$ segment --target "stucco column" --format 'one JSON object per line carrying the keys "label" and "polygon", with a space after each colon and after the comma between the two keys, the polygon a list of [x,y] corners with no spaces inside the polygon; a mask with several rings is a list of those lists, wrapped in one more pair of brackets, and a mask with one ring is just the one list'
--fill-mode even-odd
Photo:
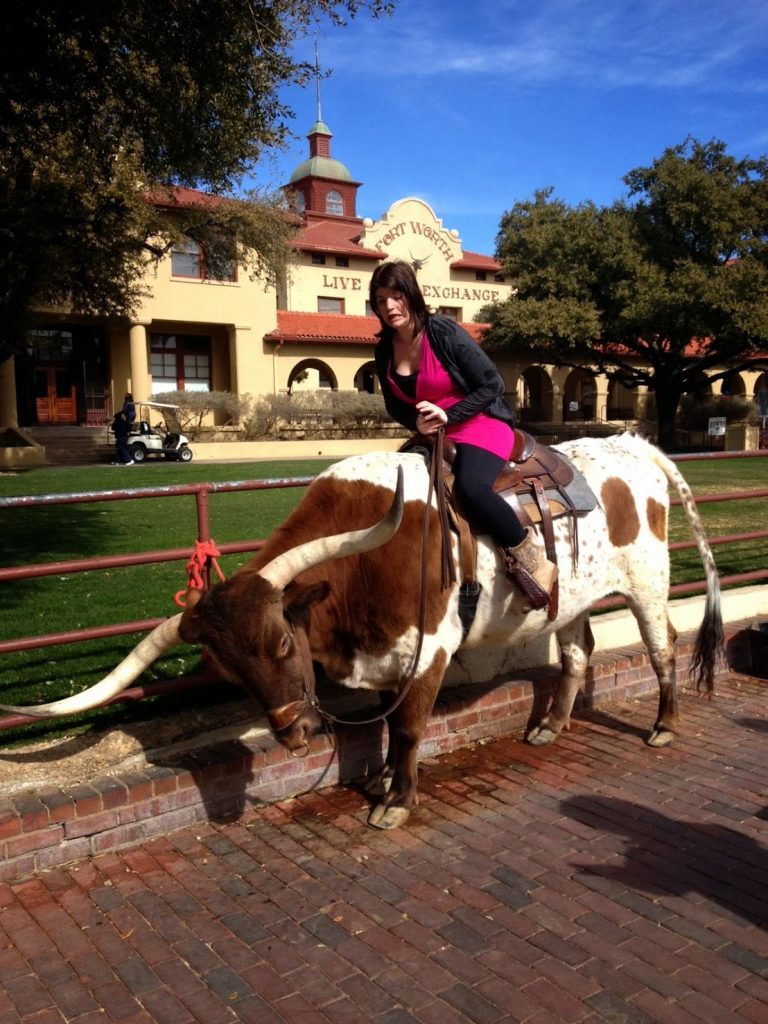
{"label": "stucco column", "polygon": [[607,378],[604,374],[597,374],[595,378],[595,396],[594,415],[595,419],[602,421],[607,420],[608,397],[609,382]]}
{"label": "stucco column", "polygon": [[244,388],[244,383],[259,380],[259,390],[266,389],[267,382],[259,379],[258,369],[254,361],[255,354],[253,350],[253,333],[249,326],[237,325],[228,325],[229,351],[229,389],[234,395],[239,395],[244,391],[256,392],[252,382],[250,387]]}
{"label": "stucco column", "polygon": [[15,381],[15,361],[13,356],[0,363],[0,430],[8,428],[18,429],[17,395]]}
{"label": "stucco column", "polygon": [[649,394],[647,385],[639,384],[634,393],[634,418],[641,420],[648,420],[648,402]]}
{"label": "stucco column", "polygon": [[566,378],[570,370],[565,367],[553,367],[551,372],[552,394],[552,423],[556,426],[562,426],[564,422],[563,397],[564,395]]}
{"label": "stucco column", "polygon": [[503,379],[505,387],[505,398],[515,414],[516,418],[521,404],[521,398],[519,389],[521,377],[515,368],[511,366],[506,366],[502,369],[496,364]]}
{"label": "stucco column", "polygon": [[560,426],[564,423],[563,404],[562,398],[563,394],[561,384],[553,379],[552,384],[552,412],[551,421],[553,425]]}
{"label": "stucco column", "polygon": [[147,323],[135,323],[130,326],[129,335],[130,373],[129,388],[136,402],[145,401],[151,398],[152,390],[152,384],[149,363],[148,341],[147,336]]}

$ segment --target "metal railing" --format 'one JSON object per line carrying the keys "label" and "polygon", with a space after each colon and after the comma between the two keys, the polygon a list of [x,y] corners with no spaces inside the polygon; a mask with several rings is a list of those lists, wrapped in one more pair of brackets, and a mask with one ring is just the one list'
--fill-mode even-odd
{"label": "metal railing", "polygon": [[[196,484],[90,492],[0,498],[0,510],[5,509],[59,506],[78,504],[192,496],[195,500],[197,519],[197,541],[211,541],[209,497],[211,493],[227,493],[307,486],[314,477],[297,477],[250,481]],[[191,547],[112,556],[101,556],[12,567],[0,568],[0,582],[37,578],[65,573],[76,573],[189,559]],[[164,620],[157,618],[99,627],[0,641],[0,654],[150,630]],[[258,550],[265,542],[261,539],[217,545],[221,555]],[[206,583],[210,583],[210,566]]]}
{"label": "metal railing", "polygon": [[[264,480],[209,483],[103,491],[0,498],[0,510],[190,496],[196,502],[197,542],[211,541],[209,496],[213,493],[220,494],[307,486],[314,477],[284,477]],[[139,552],[122,555],[92,557],[0,568],[0,583],[58,575],[165,562],[189,560],[191,548],[187,547]],[[161,617],[10,639],[0,641],[0,654],[10,653],[152,630],[163,621]],[[129,688],[115,698],[114,702],[135,700],[202,684],[190,676],[183,679]],[[768,498],[768,488],[697,496],[697,505],[728,501],[741,501]],[[768,529],[709,537],[709,544],[715,546],[768,538]],[[721,453],[715,452],[675,456],[673,461],[686,461],[698,459],[768,457],[768,451]],[[721,586],[739,585],[768,579],[768,568],[720,577]],[[257,551],[264,545],[264,538],[247,541],[216,544],[220,555]],[[670,586],[670,596],[699,593],[707,587],[703,580]],[[0,731],[32,721],[29,717],[10,716],[0,719]],[[602,610],[626,604],[622,597],[611,597],[596,602],[594,608]],[[695,540],[669,543],[670,551],[696,548]],[[204,584],[210,587],[210,561],[204,574]],[[680,499],[671,499],[671,507],[680,506]]]}

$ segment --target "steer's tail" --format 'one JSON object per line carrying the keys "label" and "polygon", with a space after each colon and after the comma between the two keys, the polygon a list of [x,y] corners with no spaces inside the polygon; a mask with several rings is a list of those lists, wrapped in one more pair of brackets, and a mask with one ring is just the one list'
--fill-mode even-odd
{"label": "steer's tail", "polygon": [[697,636],[693,658],[690,669],[690,675],[698,690],[713,691],[714,677],[718,662],[724,656],[724,639],[719,578],[713,555],[692,493],[686,481],[673,462],[657,449],[651,446],[654,461],[677,491],[687,515],[705,572],[706,580],[706,599],[704,616]]}

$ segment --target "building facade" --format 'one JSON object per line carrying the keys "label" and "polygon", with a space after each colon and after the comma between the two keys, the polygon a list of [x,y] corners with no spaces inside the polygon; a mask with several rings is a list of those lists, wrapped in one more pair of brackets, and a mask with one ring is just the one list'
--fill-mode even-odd
{"label": "building facade", "polygon": [[[459,322],[478,340],[482,329],[473,319],[484,306],[509,299],[514,287],[493,257],[464,250],[458,230],[446,227],[426,201],[413,197],[398,199],[377,219],[357,215],[359,183],[331,153],[331,132],[319,117],[308,133],[309,154],[284,185],[290,208],[300,221],[293,262],[285,278],[274,289],[235,268],[224,278],[207,277],[203,255],[194,243],[178,247],[147,272],[147,298],[132,322],[119,326],[53,312],[44,313],[11,371],[0,374],[0,406],[17,411],[14,426],[29,427],[41,424],[99,424],[107,422],[128,390],[138,402],[168,390],[213,390],[255,395],[321,388],[375,392],[373,353],[378,323],[368,304],[369,283],[374,268],[387,258],[403,259],[413,265],[430,308]],[[509,397],[523,421],[557,425],[572,420],[643,421],[652,415],[647,392],[628,391],[591,368],[556,368],[536,361],[496,357]],[[751,399],[768,381],[757,371],[732,375],[723,382],[722,391]],[[177,202],[204,203],[205,195],[177,189]]]}
{"label": "building facade", "polygon": [[[128,390],[137,402],[169,390],[216,390],[257,395],[311,387],[375,391],[372,356],[378,322],[368,309],[368,285],[375,266],[391,256],[406,259],[416,267],[428,300],[435,308],[462,321],[477,336],[473,318],[482,305],[507,298],[512,287],[500,278],[500,265],[491,257],[462,251],[459,232],[445,228],[433,210],[419,198],[399,199],[377,220],[357,216],[357,192],[359,188],[344,165],[330,157],[330,131],[320,119],[309,131],[309,158],[298,167],[285,187],[291,207],[301,220],[291,270],[275,290],[235,269],[228,280],[206,277],[204,259],[194,243],[179,247],[147,271],[147,298],[130,323],[116,326],[64,313],[42,312],[38,326],[29,334],[26,351],[16,357],[12,378],[0,382],[0,398],[14,405],[21,428],[45,424],[98,424],[107,422]],[[177,189],[177,202],[204,202],[202,194]]]}

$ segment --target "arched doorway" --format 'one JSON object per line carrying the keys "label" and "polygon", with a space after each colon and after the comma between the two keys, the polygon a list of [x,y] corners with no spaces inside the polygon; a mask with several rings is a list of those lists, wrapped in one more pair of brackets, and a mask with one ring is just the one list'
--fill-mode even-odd
{"label": "arched doorway", "polygon": [[517,410],[520,421],[525,423],[550,422],[554,419],[553,400],[553,388],[551,379],[544,369],[538,366],[532,366],[524,370],[517,383]]}
{"label": "arched doorway", "polygon": [[721,393],[724,397],[741,398],[746,398],[746,385],[744,380],[738,372],[732,371],[723,378],[721,384]]}
{"label": "arched doorway", "polygon": [[581,368],[574,368],[566,379],[563,394],[563,421],[586,420],[594,418],[595,412],[596,380],[595,375],[588,370]]}
{"label": "arched doorway", "polygon": [[692,395],[695,400],[700,402],[709,401],[713,398],[713,390],[711,380],[701,373],[694,382],[692,388],[685,394]]}
{"label": "arched doorway", "polygon": [[374,394],[379,392],[379,390],[374,361],[369,361],[359,368],[354,378],[354,387],[359,392],[366,392],[370,394]]}
{"label": "arched doorway", "polygon": [[607,396],[607,419],[612,420],[626,420],[633,419],[635,415],[635,405],[634,392],[619,379],[615,378],[609,380]]}
{"label": "arched doorway", "polygon": [[289,394],[300,391],[333,390],[338,390],[338,382],[333,372],[327,364],[317,359],[301,360],[291,371],[288,380],[288,390]]}
{"label": "arched doorway", "polygon": [[757,409],[758,416],[760,417],[759,444],[759,449],[768,449],[768,373],[764,372],[758,376],[754,384],[754,399]]}

